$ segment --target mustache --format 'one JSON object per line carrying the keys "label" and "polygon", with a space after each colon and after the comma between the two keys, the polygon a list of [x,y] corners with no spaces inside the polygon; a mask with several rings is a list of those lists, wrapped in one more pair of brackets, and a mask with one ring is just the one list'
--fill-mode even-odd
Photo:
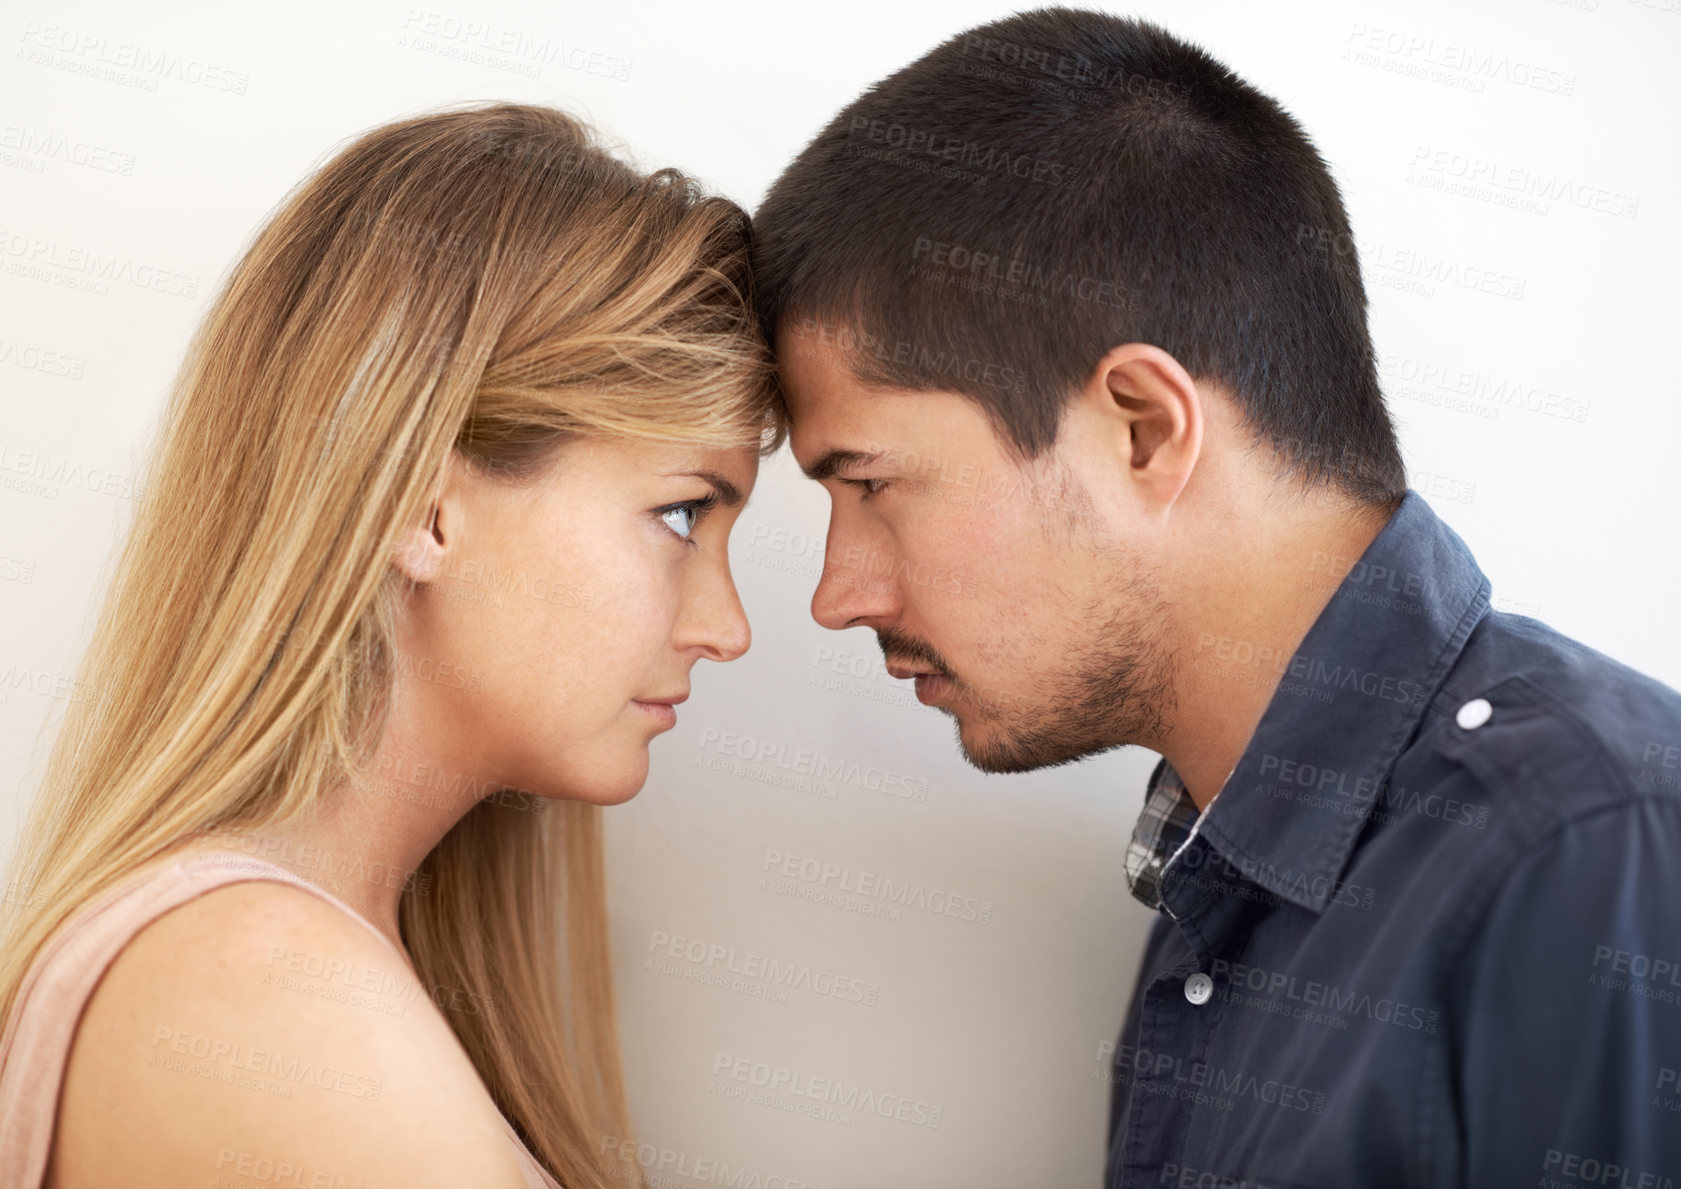
{"label": "mustache", "polygon": [[878,643],[882,649],[884,660],[901,662],[927,668],[947,677],[953,676],[942,656],[931,646],[894,627],[885,627],[877,630]]}

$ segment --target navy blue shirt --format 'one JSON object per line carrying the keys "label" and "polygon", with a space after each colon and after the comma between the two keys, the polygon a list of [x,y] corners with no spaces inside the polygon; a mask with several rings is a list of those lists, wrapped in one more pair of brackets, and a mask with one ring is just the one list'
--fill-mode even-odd
{"label": "navy blue shirt", "polygon": [[[1681,693],[1531,619],[1490,609],[1490,584],[1463,541],[1410,488],[1401,506],[1346,575],[1294,655],[1270,668],[1279,684],[1244,753],[1213,801],[1198,815],[1165,759],[1154,770],[1134,849],[1151,855],[1132,880],[1135,894],[1158,911],[1113,1059],[1107,1186],[1205,1189],[1499,1189],[1506,1186],[1681,1186]],[[1266,663],[1236,641],[1204,641],[1193,661],[1249,682]]]}

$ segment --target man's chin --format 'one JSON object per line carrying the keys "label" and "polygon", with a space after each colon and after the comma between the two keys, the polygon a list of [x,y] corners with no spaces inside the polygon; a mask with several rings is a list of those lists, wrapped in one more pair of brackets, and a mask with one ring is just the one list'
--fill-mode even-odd
{"label": "man's chin", "polygon": [[995,723],[983,725],[974,723],[965,724],[965,719],[954,714],[955,737],[961,754],[972,767],[989,774],[1006,774],[1023,773],[1070,763],[1122,746],[1122,742],[1076,741],[1070,739],[1024,738]]}
{"label": "man's chin", "polygon": [[948,711],[954,718],[954,733],[959,750],[967,762],[979,771],[990,774],[1005,774],[1029,771],[1044,765],[1034,756],[1013,744],[997,726],[980,726],[974,723],[966,729],[964,719],[954,712]]}
{"label": "man's chin", "polygon": [[928,706],[952,717],[956,743],[966,762],[978,770],[990,774],[1021,773],[1070,762],[1104,748],[1100,745],[1072,746],[1072,740],[1043,737],[1033,733],[1032,727],[1042,716],[1026,713],[1021,702],[1010,708],[977,698],[969,687],[959,683],[938,688]]}

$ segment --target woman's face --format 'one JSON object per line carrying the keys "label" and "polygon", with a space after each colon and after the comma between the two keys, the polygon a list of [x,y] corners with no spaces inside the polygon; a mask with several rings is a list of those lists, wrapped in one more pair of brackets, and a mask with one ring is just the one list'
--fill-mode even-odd
{"label": "woman's face", "polygon": [[732,661],[749,647],[750,629],[728,569],[728,535],[756,479],[759,455],[751,448],[704,448],[586,437],[566,444],[545,476],[521,485],[484,474],[452,452],[433,530],[415,529],[401,565],[417,578],[399,630],[398,697],[409,696],[414,743],[442,778],[604,804],[623,802],[641,789],[648,771],[648,741],[674,724],[677,710],[651,703],[685,697],[696,660]]}

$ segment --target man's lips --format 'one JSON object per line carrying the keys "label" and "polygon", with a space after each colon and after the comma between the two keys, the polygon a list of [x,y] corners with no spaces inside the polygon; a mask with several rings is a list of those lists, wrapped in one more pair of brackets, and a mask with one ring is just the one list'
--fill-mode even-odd
{"label": "man's lips", "polygon": [[949,679],[938,673],[918,673],[915,678],[915,692],[919,701],[926,705],[932,705],[936,699],[950,687]]}
{"label": "man's lips", "polygon": [[929,668],[898,661],[886,661],[886,667],[889,674],[899,679],[914,678],[915,694],[919,701],[926,705],[931,705],[951,687],[951,680],[947,675]]}
{"label": "man's lips", "polygon": [[902,663],[890,661],[886,663],[886,669],[894,678],[906,679],[924,675],[938,675],[936,670],[914,667]]}

